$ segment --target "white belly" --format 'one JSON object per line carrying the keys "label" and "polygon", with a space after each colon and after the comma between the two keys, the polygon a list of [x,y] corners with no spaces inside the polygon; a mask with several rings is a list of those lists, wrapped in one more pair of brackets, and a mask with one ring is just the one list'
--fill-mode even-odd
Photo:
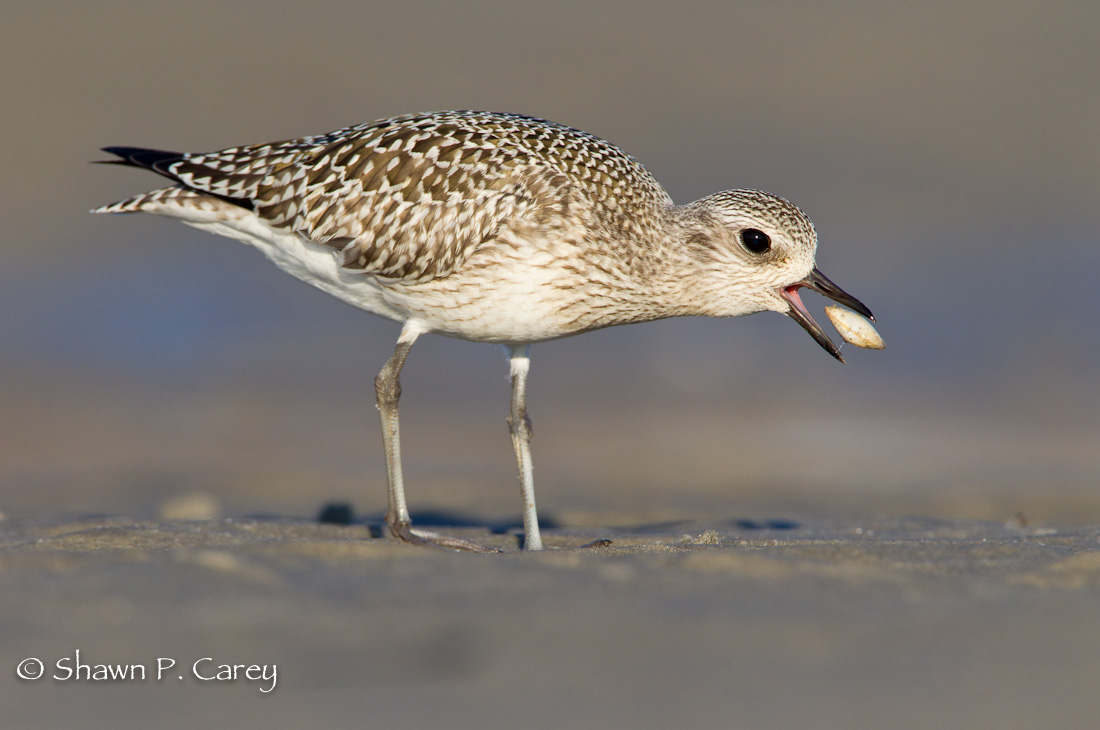
{"label": "white belly", "polygon": [[403,323],[414,319],[421,332],[432,332],[475,341],[503,343],[524,343],[558,338],[619,322],[599,320],[599,296],[587,291],[586,280],[564,267],[563,261],[576,260],[575,244],[542,241],[539,245],[516,238],[481,249],[449,276],[425,283],[407,284],[340,267],[340,253],[331,247],[306,240],[302,236],[272,228],[250,212],[240,209],[238,214],[214,220],[184,220],[190,225],[220,235],[240,240],[260,250],[282,270],[358,308]]}
{"label": "white belly", "polygon": [[282,270],[356,307],[399,322],[408,320],[412,313],[391,305],[383,295],[383,290],[375,277],[345,269],[339,265],[339,252],[329,246],[309,242],[297,234],[283,232],[272,228],[250,214],[241,216],[232,222],[218,221],[186,221],[189,225],[219,235],[242,241],[258,249]]}

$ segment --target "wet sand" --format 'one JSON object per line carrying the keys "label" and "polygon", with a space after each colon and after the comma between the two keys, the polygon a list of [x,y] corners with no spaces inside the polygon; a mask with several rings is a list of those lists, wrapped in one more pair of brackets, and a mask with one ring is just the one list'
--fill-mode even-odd
{"label": "wet sand", "polygon": [[[537,727],[668,728],[707,723],[726,727],[923,728],[1087,727],[1096,718],[1095,681],[1100,675],[1100,528],[909,518],[840,522],[784,519],[673,521],[616,528],[560,525],[546,530],[547,552],[519,554],[516,535],[472,527],[439,527],[504,549],[500,555],[458,554],[406,546],[382,537],[377,523],[340,525],[285,519],[144,520],[115,517],[49,523],[9,521],[0,527],[0,615],[4,616],[5,725],[25,728],[54,727],[79,716],[84,727],[394,727],[490,728],[521,724]],[[91,674],[99,664],[144,665],[146,680],[53,679],[75,666],[77,649]],[[201,680],[223,664],[276,668],[274,680]],[[47,675],[36,682],[12,678],[17,664],[28,656],[43,660]],[[158,660],[176,662],[159,682],[155,677]],[[604,547],[580,547],[598,538],[611,541]]]}
{"label": "wet sand", "polygon": [[[383,536],[384,472],[371,406],[334,391],[224,382],[172,390],[76,379],[8,380],[3,428],[0,450],[6,519],[0,521],[0,686],[5,727],[167,728],[234,727],[661,728],[714,724],[722,727],[907,728],[1079,728],[1094,724],[1100,661],[1100,502],[1094,489],[1096,429],[1087,423],[988,418],[976,429],[964,415],[878,401],[876,413],[845,412],[833,404],[827,422],[772,405],[655,403],[646,388],[624,384],[622,401],[586,403],[578,396],[542,400],[535,419],[540,506],[547,552],[519,553],[518,493],[499,403],[475,390],[436,412],[422,374],[409,379],[407,472],[414,523],[497,546],[502,555],[457,554],[407,546]],[[355,510],[352,524],[320,524],[315,518],[325,503],[347,501]],[[144,667],[145,679],[88,680],[103,664]],[[43,679],[18,679],[20,661],[42,660]],[[213,680],[223,664],[260,679]],[[78,649],[86,674],[71,679]]]}

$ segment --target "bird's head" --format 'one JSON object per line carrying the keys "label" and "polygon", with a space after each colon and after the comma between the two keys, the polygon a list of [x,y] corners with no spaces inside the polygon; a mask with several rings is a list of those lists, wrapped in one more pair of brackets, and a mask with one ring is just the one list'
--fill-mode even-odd
{"label": "bird's head", "polygon": [[682,209],[688,232],[688,245],[694,258],[704,266],[704,275],[691,283],[700,287],[696,294],[703,299],[703,313],[713,316],[737,316],[762,311],[777,311],[794,319],[828,352],[840,361],[844,361],[838,349],[808,312],[798,293],[799,288],[809,288],[873,320],[873,315],[867,307],[826,278],[815,266],[817,238],[813,224],[798,207],[779,197],[756,190],[730,190],[717,193],[690,204]]}

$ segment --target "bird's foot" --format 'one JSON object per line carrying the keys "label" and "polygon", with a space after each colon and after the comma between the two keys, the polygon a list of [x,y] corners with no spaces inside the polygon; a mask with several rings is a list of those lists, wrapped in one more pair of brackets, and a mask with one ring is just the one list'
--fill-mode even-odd
{"label": "bird's foot", "polygon": [[434,532],[412,528],[411,524],[407,522],[392,522],[387,524],[393,536],[410,544],[428,547],[440,548],[449,550],[482,553],[499,553],[503,551],[460,538],[444,536]]}

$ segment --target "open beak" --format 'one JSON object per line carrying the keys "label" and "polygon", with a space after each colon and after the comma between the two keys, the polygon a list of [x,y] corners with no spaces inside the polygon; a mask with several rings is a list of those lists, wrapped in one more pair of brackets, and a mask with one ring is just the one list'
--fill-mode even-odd
{"label": "open beak", "polygon": [[870,310],[856,298],[848,294],[826,277],[815,267],[805,279],[781,289],[780,294],[791,306],[786,314],[797,322],[828,352],[843,364],[844,360],[839,350],[808,312],[798,293],[798,289],[806,287],[823,295],[873,321],[874,317]]}

